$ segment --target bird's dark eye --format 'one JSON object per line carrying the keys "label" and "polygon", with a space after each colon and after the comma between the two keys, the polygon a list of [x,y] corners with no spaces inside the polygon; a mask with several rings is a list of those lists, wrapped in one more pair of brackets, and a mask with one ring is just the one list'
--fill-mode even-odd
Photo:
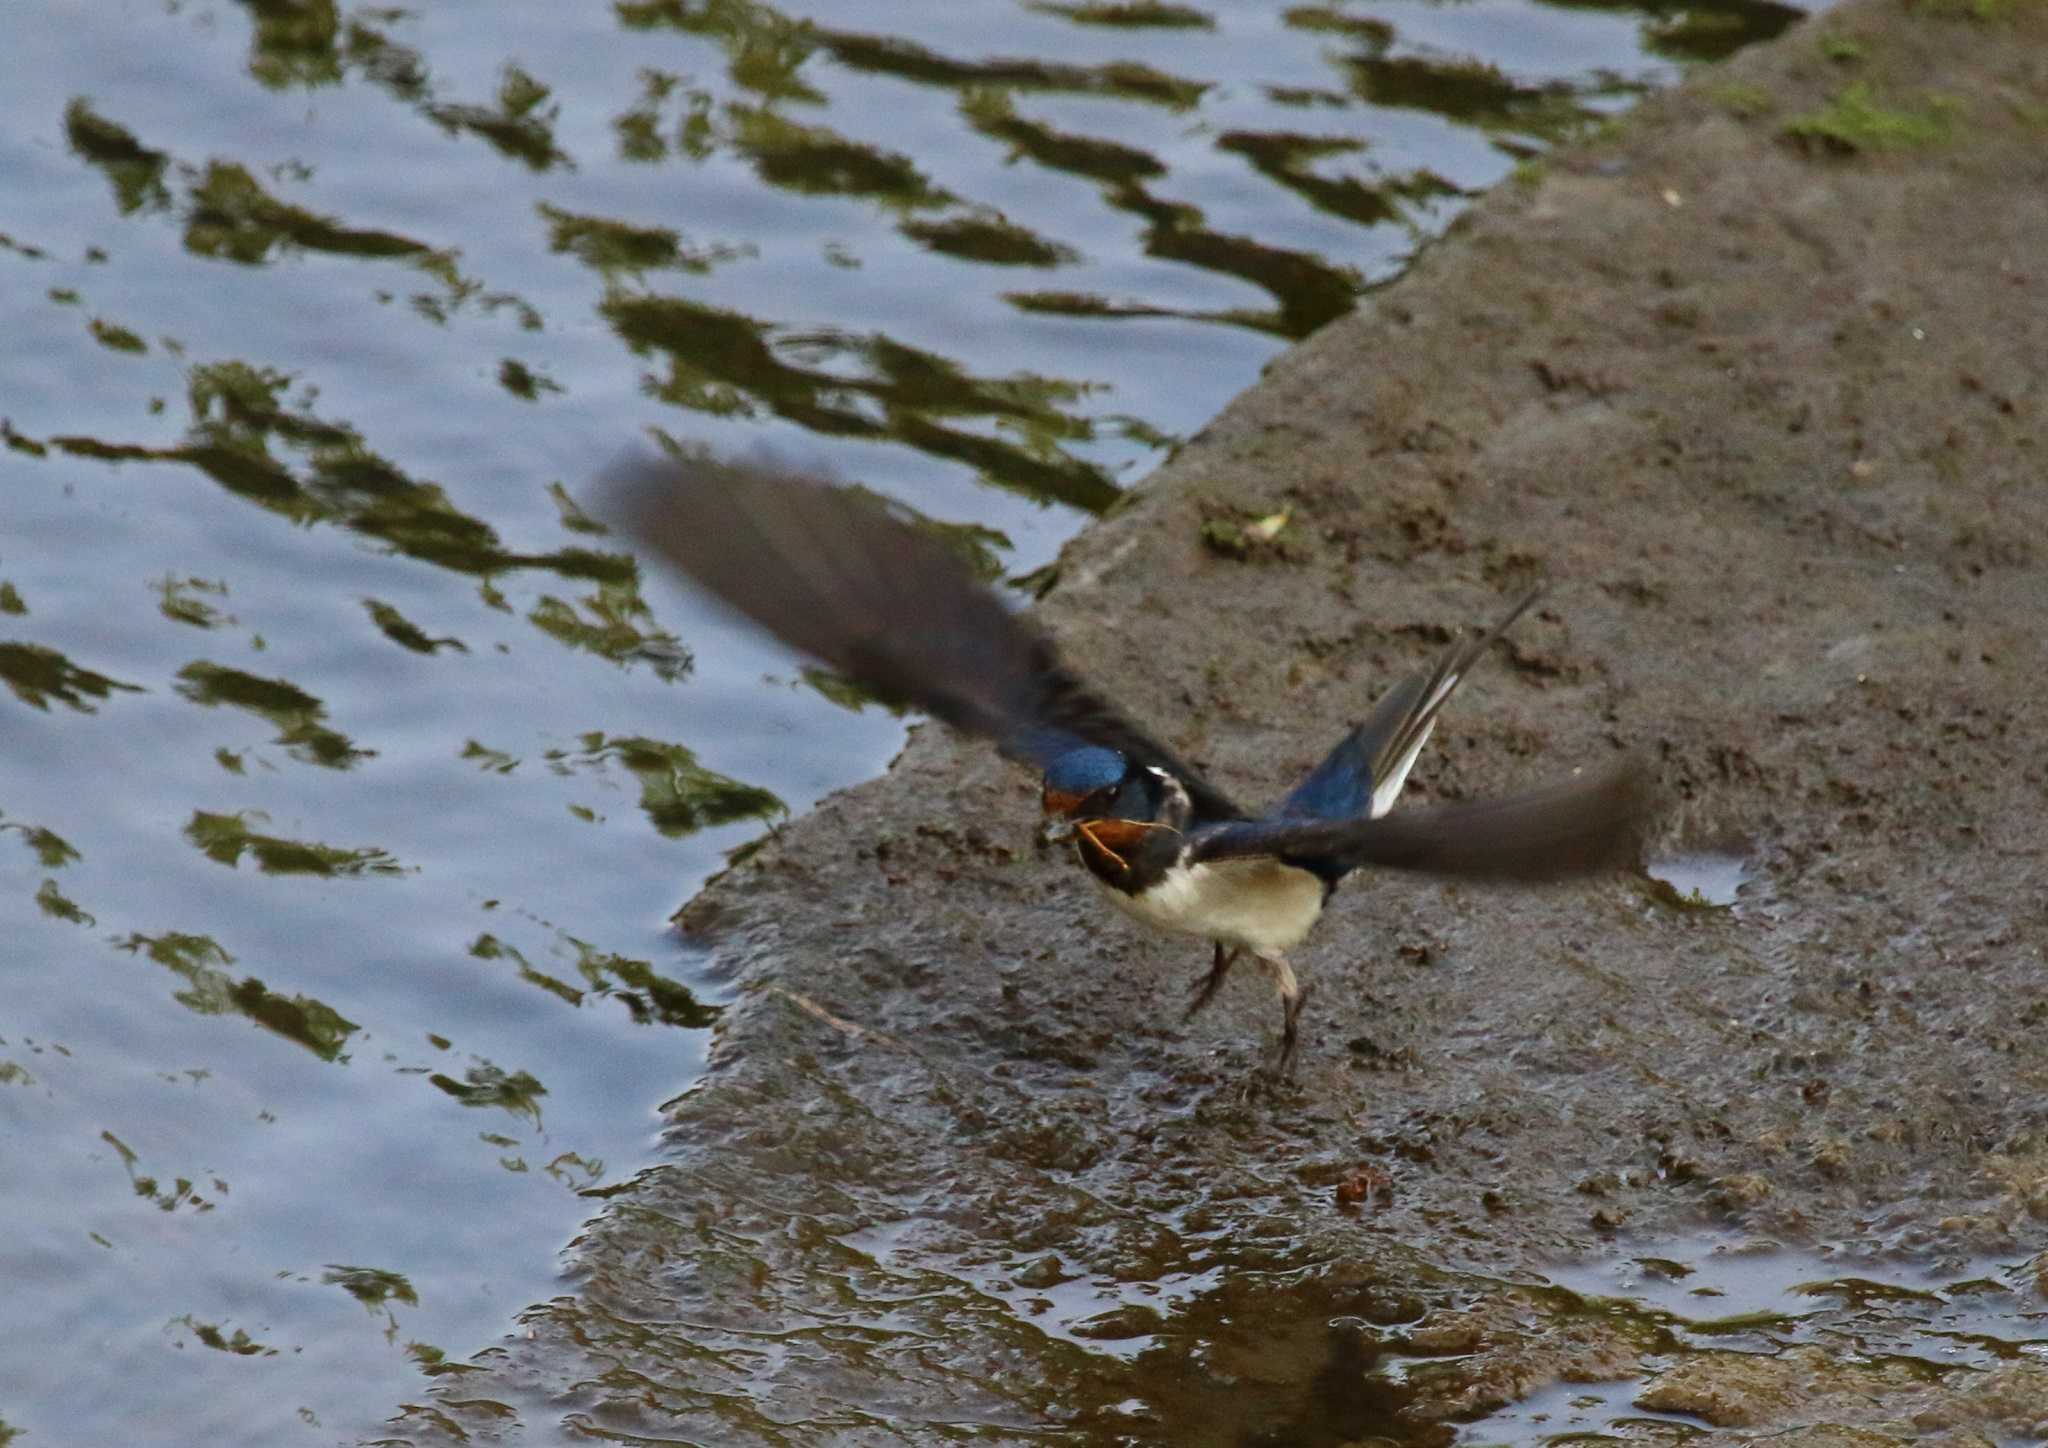
{"label": "bird's dark eye", "polygon": [[1145,774],[1137,774],[1128,778],[1114,789],[1102,791],[1102,809],[1109,817],[1128,819],[1149,819],[1156,813],[1160,794],[1155,781]]}

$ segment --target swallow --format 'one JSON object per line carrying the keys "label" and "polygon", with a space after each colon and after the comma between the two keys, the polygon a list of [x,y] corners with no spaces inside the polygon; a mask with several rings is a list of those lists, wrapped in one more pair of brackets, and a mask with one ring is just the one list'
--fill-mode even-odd
{"label": "swallow", "polygon": [[1445,705],[1469,671],[1539,595],[1523,596],[1483,635],[1451,644],[1433,664],[1396,685],[1281,802],[1262,813],[1245,809],[1065,666],[1050,638],[970,575],[948,545],[865,498],[763,463],[700,459],[617,468],[608,486],[624,534],[774,637],[874,692],[992,741],[1001,755],[1039,770],[1048,838],[1072,840],[1075,856],[1113,906],[1152,928],[1210,940],[1213,958],[1187,1006],[1190,1017],[1209,1003],[1239,957],[1248,953],[1274,982],[1283,1008],[1279,1070],[1292,1064],[1306,992],[1287,955],[1309,934],[1339,883],[1365,866],[1456,877],[1537,881],[1584,874],[1620,863],[1635,846],[1646,799],[1641,768],[1632,762],[1500,798],[1394,812],[1394,806]]}

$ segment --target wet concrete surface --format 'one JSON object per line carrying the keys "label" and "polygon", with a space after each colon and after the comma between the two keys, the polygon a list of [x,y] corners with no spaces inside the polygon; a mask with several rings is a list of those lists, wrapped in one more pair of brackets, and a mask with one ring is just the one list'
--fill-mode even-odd
{"label": "wet concrete surface", "polygon": [[[2009,1443],[2048,1435],[2042,1296],[2048,1238],[2048,983],[2040,698],[2048,551],[2048,7],[1853,3],[1695,80],[1488,199],[1405,279],[1289,354],[1132,500],[1069,547],[1040,611],[1076,665],[1239,795],[1274,798],[1392,682],[1535,580],[1554,587],[1452,706],[1410,789],[1464,799],[1643,754],[1666,801],[1655,853],[1743,860],[1731,904],[1630,875],[1533,892],[1378,876],[1349,882],[1296,960],[1315,988],[1293,1079],[1256,1085],[1277,1022],[1265,983],[1245,974],[1191,1025],[1180,1009],[1206,962],[1200,946],[1142,936],[1095,901],[1070,861],[1034,846],[1035,781],[937,727],[923,728],[888,777],[829,800],[714,883],[679,918],[737,992],[704,1084],[669,1107],[671,1161],[617,1190],[577,1243],[566,1293],[393,1424],[394,1441],[1338,1443],[1544,1437],[1565,1423],[1528,1405],[1583,1400],[1592,1428],[1620,1440]],[[1613,1263],[1693,1263],[1713,1249],[1813,1263],[1800,1280],[1986,1287],[1974,1354],[1876,1291],[1813,1298],[1835,1323],[1889,1311],[1883,1344],[1761,1310],[1711,1346],[1637,1294],[1624,1310],[1565,1282]],[[1203,527],[1288,511],[1273,542],[1218,552]]]}

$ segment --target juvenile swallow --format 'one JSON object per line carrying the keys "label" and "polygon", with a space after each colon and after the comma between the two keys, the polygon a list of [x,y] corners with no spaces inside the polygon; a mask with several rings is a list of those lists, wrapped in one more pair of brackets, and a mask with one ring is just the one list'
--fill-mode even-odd
{"label": "juvenile swallow", "polygon": [[1266,812],[1247,811],[1065,668],[1049,638],[969,575],[948,546],[867,500],[765,464],[693,461],[635,466],[616,475],[614,512],[629,536],[782,641],[868,688],[991,741],[1005,757],[1040,769],[1048,837],[1072,839],[1077,858],[1114,905],[1148,926],[1211,940],[1213,961],[1191,997],[1190,1016],[1211,1001],[1238,956],[1248,952],[1276,983],[1283,1009],[1280,1069],[1292,1062],[1305,991],[1286,956],[1312,928],[1339,881],[1364,865],[1470,878],[1546,880],[1615,865],[1633,846],[1646,798],[1640,769],[1631,763],[1499,799],[1390,813],[1444,706],[1469,670],[1538,595],[1526,595],[1478,639],[1453,643],[1434,664],[1393,688],[1292,792]]}

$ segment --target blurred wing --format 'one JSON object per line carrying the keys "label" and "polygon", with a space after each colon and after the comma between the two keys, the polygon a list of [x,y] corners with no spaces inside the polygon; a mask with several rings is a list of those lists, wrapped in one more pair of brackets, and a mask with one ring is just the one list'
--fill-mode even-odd
{"label": "blurred wing", "polygon": [[1452,644],[1429,669],[1404,680],[1377,704],[1369,716],[1283,801],[1277,812],[1283,816],[1334,820],[1366,815],[1377,818],[1389,812],[1436,724],[1439,713],[1468,672],[1492,645],[1540,595],[1539,589],[1526,595],[1485,635]]}
{"label": "blurred wing", "polygon": [[1631,760],[1602,774],[1497,799],[1342,820],[1281,817],[1216,825],[1196,830],[1190,840],[1193,861],[1269,856],[1318,865],[1335,875],[1366,865],[1461,877],[1529,880],[1560,878],[1630,863],[1639,849],[1649,798],[1642,766]]}
{"label": "blurred wing", "polygon": [[913,529],[864,499],[792,475],[768,463],[643,462],[617,471],[608,482],[609,507],[629,538],[667,560],[706,590],[786,643],[885,696],[905,701],[960,729],[991,737],[1006,756],[1043,767],[1080,743],[1106,746],[1139,763],[1168,769],[1185,782],[1200,818],[1242,818],[1242,810],[1063,667],[1052,644],[971,577],[944,542]]}

